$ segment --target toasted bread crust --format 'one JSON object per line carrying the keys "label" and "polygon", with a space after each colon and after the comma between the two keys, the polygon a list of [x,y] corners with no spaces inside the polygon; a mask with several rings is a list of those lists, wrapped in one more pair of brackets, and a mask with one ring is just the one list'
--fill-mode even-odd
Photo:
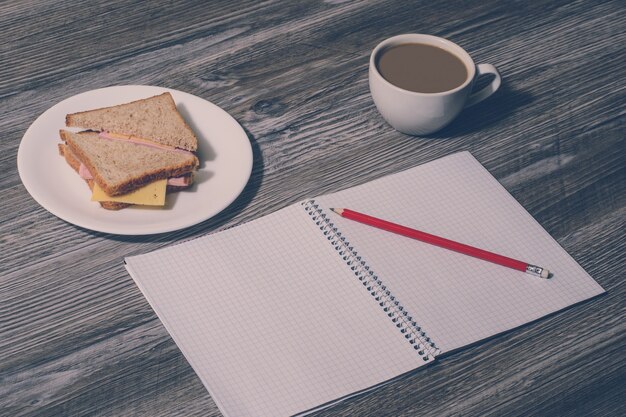
{"label": "toasted bread crust", "polygon": [[110,196],[114,196],[126,194],[134,190],[157,180],[181,176],[194,171],[199,164],[197,157],[193,157],[179,164],[168,166],[170,167],[159,169],[154,169],[151,171],[146,171],[140,176],[133,177],[125,181],[115,185],[108,184],[102,177],[91,160],[72,140],[71,134],[61,129],[60,134],[61,138],[76,156],[89,170],[92,174],[96,183]]}

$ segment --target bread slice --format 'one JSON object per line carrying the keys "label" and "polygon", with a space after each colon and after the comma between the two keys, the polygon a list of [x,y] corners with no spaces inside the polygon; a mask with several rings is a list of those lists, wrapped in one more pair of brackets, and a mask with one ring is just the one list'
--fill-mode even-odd
{"label": "bread slice", "polygon": [[88,131],[77,133],[61,130],[60,135],[78,161],[82,162],[89,170],[93,176],[95,181],[108,195],[113,196],[125,194],[156,180],[182,176],[193,172],[197,167],[199,162],[196,156],[190,152],[161,149],[120,140],[110,140],[101,138],[98,133]]}
{"label": "bread slice", "polygon": [[178,111],[175,103],[170,93],[166,92],[160,95],[115,106],[96,109],[66,115],[66,126],[134,136],[165,145],[192,151],[197,151],[197,138]]}
{"label": "bread slice", "polygon": [[[74,170],[78,175],[80,168],[81,162],[75,154],[71,150],[68,145],[61,143],[58,144],[59,154],[64,157],[66,161]],[[193,173],[184,175],[188,177],[186,185],[172,185],[168,183],[166,190],[169,192],[175,192],[183,190],[190,187],[193,183]],[[103,208],[110,210],[119,210],[130,206],[133,204],[109,201],[101,201],[100,204]],[[94,179],[85,179],[85,181],[91,190],[93,190],[94,183]]]}

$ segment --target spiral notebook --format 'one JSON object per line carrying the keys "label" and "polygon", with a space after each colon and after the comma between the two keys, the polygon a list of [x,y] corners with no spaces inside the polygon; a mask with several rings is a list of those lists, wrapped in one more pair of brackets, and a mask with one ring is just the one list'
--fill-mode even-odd
{"label": "spiral notebook", "polygon": [[[150,253],[126,258],[126,268],[225,416],[283,416],[306,413],[377,386],[434,361],[440,355],[532,321],[603,292],[601,288],[468,152],[462,152],[339,192],[296,203],[274,213],[236,227]],[[548,268],[555,276],[547,280],[340,218],[329,207],[345,207]]]}

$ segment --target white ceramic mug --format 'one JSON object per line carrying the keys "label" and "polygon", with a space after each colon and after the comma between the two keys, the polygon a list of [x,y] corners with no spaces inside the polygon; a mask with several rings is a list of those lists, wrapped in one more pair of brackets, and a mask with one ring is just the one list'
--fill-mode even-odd
{"label": "white ceramic mug", "polygon": [[[426,135],[439,130],[447,125],[465,108],[480,102],[494,93],[499,87],[501,83],[501,78],[496,68],[490,64],[480,64],[476,65],[468,53],[453,42],[436,36],[421,34],[404,34],[389,38],[378,44],[373,51],[370,57],[369,70],[369,84],[372,97],[377,108],[386,121],[398,131],[411,135]],[[379,72],[376,64],[380,54],[391,47],[408,43],[418,43],[436,46],[452,53],[464,63],[467,69],[468,76],[464,83],[457,87],[448,91],[436,93],[421,93],[405,90],[390,83]],[[478,91],[472,92],[473,85],[476,79],[482,74],[491,74],[495,76],[491,83]]]}

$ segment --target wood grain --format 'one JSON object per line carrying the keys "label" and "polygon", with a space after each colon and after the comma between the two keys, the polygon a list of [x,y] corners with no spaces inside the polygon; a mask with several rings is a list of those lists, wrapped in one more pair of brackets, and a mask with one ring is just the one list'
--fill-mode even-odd
{"label": "wood grain", "polygon": [[[606,290],[607,294],[452,355],[365,395],[346,401],[316,415],[626,415],[624,270],[626,266],[626,175],[624,131],[626,13],[620,1],[454,2],[393,1],[137,2],[117,0],[86,2],[32,1],[0,4],[0,28],[6,41],[0,44],[0,167],[0,410],[2,415],[220,415],[214,403],[122,266],[123,256],[145,252],[259,217],[306,197],[342,189],[461,150],[469,150]],[[241,196],[225,212],[201,224],[175,233],[143,237],[124,237],[92,232],[65,223],[36,204],[21,185],[15,163],[20,139],[34,118],[65,97],[94,88],[124,84],[149,84],[179,89],[207,99],[229,111],[247,130],[255,158],[252,178]],[[465,48],[477,62],[490,62],[500,69],[505,84],[493,98],[464,112],[453,124],[431,137],[408,137],[392,130],[377,113],[368,92],[367,67],[370,50],[384,38],[407,31],[445,36]]]}

